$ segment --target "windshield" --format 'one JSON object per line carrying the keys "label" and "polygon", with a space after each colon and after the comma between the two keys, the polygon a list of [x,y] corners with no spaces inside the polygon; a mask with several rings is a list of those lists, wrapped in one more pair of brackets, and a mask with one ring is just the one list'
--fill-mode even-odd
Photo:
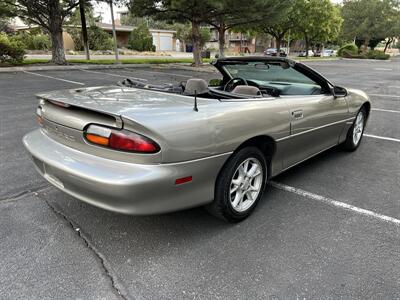
{"label": "windshield", "polygon": [[242,63],[225,65],[225,70],[230,74],[232,78],[239,77],[243,78],[247,80],[251,80],[257,83],[262,84],[267,84],[276,82],[285,83],[296,83],[316,85],[316,83],[308,77],[297,71],[284,62],[264,63],[266,62],[245,62],[247,63]]}
{"label": "windshield", "polygon": [[227,63],[223,66],[225,70],[230,76],[232,78],[243,78],[251,85],[255,85],[260,88],[271,88],[278,91],[280,95],[311,95],[322,94],[322,87],[310,78],[291,67],[286,61],[268,62],[259,61],[257,62],[231,62]]}

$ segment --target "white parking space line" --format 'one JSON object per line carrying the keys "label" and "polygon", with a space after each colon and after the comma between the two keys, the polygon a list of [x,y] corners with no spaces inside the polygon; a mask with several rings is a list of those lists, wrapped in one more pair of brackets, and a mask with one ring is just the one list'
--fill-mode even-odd
{"label": "white parking space line", "polygon": [[372,111],[378,111],[385,112],[396,113],[400,113],[400,111],[394,110],[381,109],[377,108],[373,108]]}
{"label": "white parking space line", "polygon": [[395,88],[400,89],[400,86],[387,86],[390,88]]}
{"label": "white parking space line", "polygon": [[395,98],[400,98],[400,95],[396,95],[380,94],[369,94],[368,92],[368,96],[384,97]]}
{"label": "white parking space line", "polygon": [[297,188],[293,187],[277,182],[272,181],[268,184],[278,189],[296,194],[309,199],[321,202],[337,207],[357,213],[363,215],[394,224],[400,227],[400,219],[398,219],[391,217],[358,207],[326,197],[319,195]]}
{"label": "white parking space line", "polygon": [[394,69],[388,68],[374,68],[374,70],[381,71],[391,71]]}
{"label": "white parking space line", "polygon": [[363,134],[364,136],[377,139],[385,140],[389,141],[400,142],[400,139],[393,138],[389,137],[378,136],[369,134]]}
{"label": "white parking space line", "polygon": [[146,79],[134,77],[130,77],[125,75],[121,75],[104,72],[96,71],[81,69],[80,70],[80,71],[92,73],[99,74],[103,74],[115,77],[125,78],[135,79],[141,81],[147,81],[145,82],[149,81]]}
{"label": "white parking space line", "polygon": [[80,85],[85,85],[84,83],[68,80],[56,77],[40,74],[27,71],[22,71],[25,73],[38,76],[47,78],[51,78],[52,79],[66,82]]}

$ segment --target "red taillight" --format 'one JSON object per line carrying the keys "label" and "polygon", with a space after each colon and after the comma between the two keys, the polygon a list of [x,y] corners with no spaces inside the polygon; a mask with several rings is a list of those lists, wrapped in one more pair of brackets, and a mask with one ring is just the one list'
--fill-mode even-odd
{"label": "red taillight", "polygon": [[154,153],[159,152],[160,148],[155,142],[148,138],[139,134],[135,133],[125,130],[116,130],[108,128],[95,125],[90,125],[86,131],[85,134],[86,139],[91,143],[99,145],[118,150],[140,153]]}
{"label": "red taillight", "polygon": [[147,138],[138,134],[125,131],[123,132],[119,132],[113,131],[109,139],[109,146],[112,148],[127,151],[139,152],[152,153],[158,152],[159,148],[154,142]]}

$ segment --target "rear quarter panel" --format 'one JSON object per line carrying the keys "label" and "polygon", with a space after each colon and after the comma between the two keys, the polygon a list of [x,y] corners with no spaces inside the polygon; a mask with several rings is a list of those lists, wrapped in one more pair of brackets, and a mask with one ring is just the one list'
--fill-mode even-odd
{"label": "rear quarter panel", "polygon": [[[190,160],[235,151],[244,141],[257,136],[268,136],[274,139],[278,139],[289,134],[290,128],[289,111],[284,99],[274,98],[256,100],[252,99],[248,100],[244,99],[220,102],[216,100],[199,100],[199,111],[195,112],[192,107],[183,107],[178,110],[174,110],[163,115],[157,115],[157,119],[150,115],[142,114],[132,118],[132,128],[138,128],[135,123],[142,124],[141,133],[145,134],[157,141],[162,149],[162,159],[164,163]],[[123,123],[129,126],[129,121]]]}

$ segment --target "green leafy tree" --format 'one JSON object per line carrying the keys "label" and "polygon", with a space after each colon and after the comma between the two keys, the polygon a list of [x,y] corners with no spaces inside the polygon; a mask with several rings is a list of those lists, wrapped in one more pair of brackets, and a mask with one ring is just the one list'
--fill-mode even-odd
{"label": "green leafy tree", "polygon": [[15,16],[15,10],[14,6],[2,1],[0,3],[0,32],[11,33],[12,33],[13,30],[12,29],[9,25],[11,18]]}
{"label": "green leafy tree", "polygon": [[150,28],[155,28],[160,29],[167,28],[171,26],[172,25],[165,21],[155,20],[154,18],[150,17],[139,17],[131,13],[128,14],[123,16],[122,16],[120,21],[122,25],[138,26],[144,23]]}
{"label": "green leafy tree", "polygon": [[314,42],[323,43],[335,39],[339,34],[343,20],[341,16],[339,7],[332,4],[330,0],[297,0],[295,3],[294,10],[297,14],[296,19],[296,30],[298,34],[302,36],[305,42],[306,50],[306,54],[307,58],[311,43],[316,43]]}
{"label": "green leafy tree", "polygon": [[3,4],[9,5],[13,7],[16,15],[29,23],[37,24],[50,34],[52,45],[52,62],[58,64],[65,64],[66,60],[65,56],[62,32],[63,32],[62,27],[65,20],[74,10],[79,4],[79,0],[20,0],[16,1],[12,0],[2,0]]}
{"label": "green leafy tree", "polygon": [[273,22],[272,22],[270,18],[263,17],[261,21],[254,24],[254,28],[255,32],[263,33],[268,34],[275,38],[277,51],[279,52],[282,42],[289,30],[296,28],[296,23],[298,19],[298,14],[295,9],[294,1],[293,1],[283,9],[284,14],[279,15],[279,19]]}
{"label": "green leafy tree", "polygon": [[344,20],[343,27],[343,35],[348,39],[355,39],[358,44],[363,44],[365,48],[369,46],[373,49],[380,41],[387,39],[385,50],[386,51],[387,46],[393,41],[395,37],[400,35],[400,2],[396,0],[347,0],[343,1],[342,14]]}
{"label": "green leafy tree", "polygon": [[130,5],[131,11],[138,16],[150,16],[156,18],[154,19],[163,20],[174,21],[182,23],[190,23],[192,26],[192,33],[193,51],[194,65],[198,66],[202,63],[201,58],[201,44],[200,27],[206,17],[214,8],[214,1],[208,0],[201,1],[197,0],[167,0],[163,1],[153,0],[131,0]]}
{"label": "green leafy tree", "polygon": [[155,51],[156,47],[153,45],[153,41],[152,36],[146,24],[143,21],[138,27],[134,29],[130,35],[128,43],[128,47],[133,50],[140,51]]}
{"label": "green leafy tree", "polygon": [[246,1],[246,8],[243,9],[243,0],[222,0],[220,1],[215,1],[215,7],[211,15],[204,22],[214,27],[218,31],[219,53],[220,57],[224,57],[225,37],[225,32],[232,29],[239,31],[260,31],[260,26],[265,28],[274,24],[286,15],[294,0],[283,0],[279,1],[271,0],[250,0]]}

